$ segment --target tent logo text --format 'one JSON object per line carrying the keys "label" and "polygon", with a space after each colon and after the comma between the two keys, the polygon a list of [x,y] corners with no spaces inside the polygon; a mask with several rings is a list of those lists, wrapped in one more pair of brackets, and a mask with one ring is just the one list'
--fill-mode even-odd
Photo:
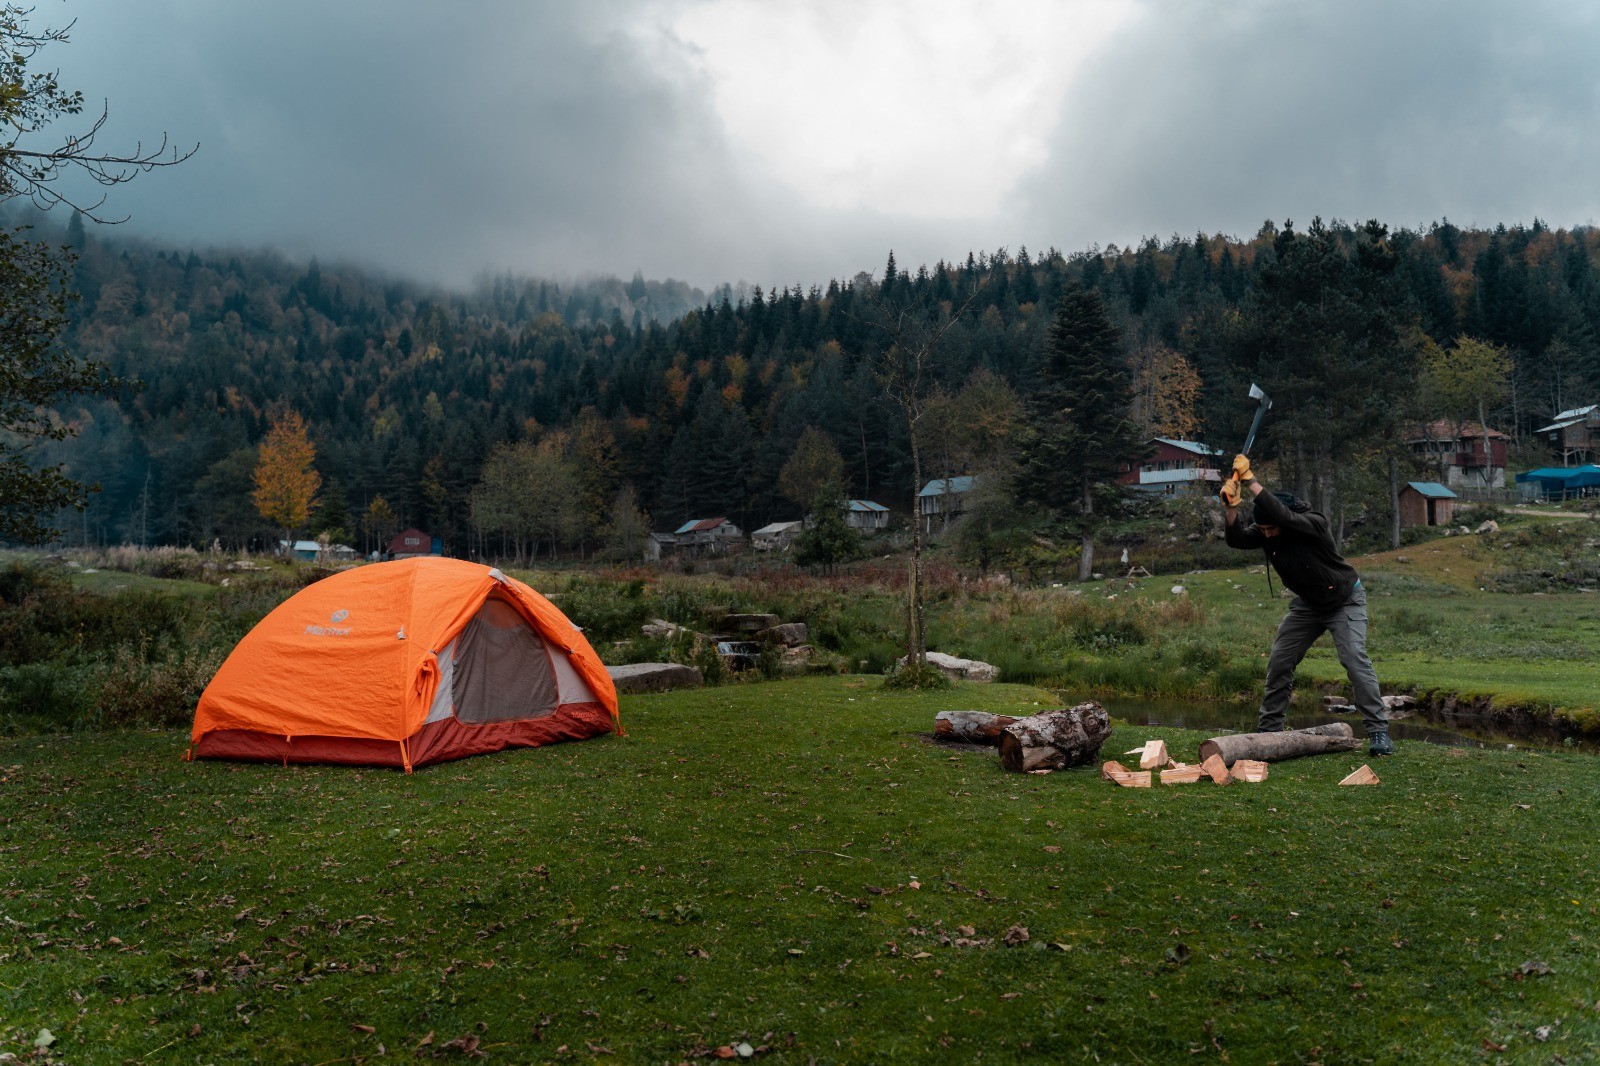
{"label": "tent logo text", "polygon": [[351,633],[351,627],[339,627],[338,623],[344,622],[349,616],[348,610],[341,609],[333,612],[330,618],[332,625],[324,626],[314,624],[308,625],[304,631],[305,635],[317,636],[346,637]]}

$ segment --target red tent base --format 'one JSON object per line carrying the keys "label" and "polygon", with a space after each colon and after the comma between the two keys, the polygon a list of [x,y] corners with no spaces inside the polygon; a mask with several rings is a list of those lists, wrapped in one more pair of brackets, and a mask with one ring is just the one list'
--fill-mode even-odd
{"label": "red tent base", "polygon": [[609,711],[598,702],[563,705],[557,712],[542,718],[466,726],[453,717],[427,724],[404,743],[391,740],[310,735],[289,737],[252,730],[217,729],[205,733],[191,748],[191,755],[196,758],[287,763],[321,763],[410,769],[443,761],[523,747],[536,747],[565,741],[582,740],[614,731],[615,723]]}

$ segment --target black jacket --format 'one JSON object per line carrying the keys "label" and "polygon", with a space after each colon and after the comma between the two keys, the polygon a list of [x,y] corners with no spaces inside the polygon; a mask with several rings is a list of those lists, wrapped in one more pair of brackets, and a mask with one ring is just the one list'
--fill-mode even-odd
{"label": "black jacket", "polygon": [[[1308,605],[1320,609],[1329,609],[1348,603],[1359,580],[1358,572],[1339,553],[1326,516],[1308,509],[1293,511],[1269,492],[1263,492],[1255,498],[1255,523],[1246,527],[1237,521],[1225,527],[1225,539],[1231,547],[1242,549],[1265,549],[1271,563],[1285,585]],[[1280,533],[1275,537],[1266,537],[1257,529],[1260,523],[1277,526]]]}

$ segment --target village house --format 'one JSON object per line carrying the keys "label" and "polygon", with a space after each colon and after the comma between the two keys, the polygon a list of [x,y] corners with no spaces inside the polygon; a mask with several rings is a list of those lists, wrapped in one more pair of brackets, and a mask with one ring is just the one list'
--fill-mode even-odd
{"label": "village house", "polygon": [[674,531],[673,536],[677,547],[692,554],[720,554],[737,545],[742,545],[744,536],[737,526],[724,517],[690,520]]}
{"label": "village house", "polygon": [[1430,482],[1409,482],[1399,493],[1400,524],[1402,528],[1422,526],[1448,526],[1452,524],[1454,501],[1458,498],[1456,493],[1441,484]]}
{"label": "village house", "polygon": [[1575,459],[1594,460],[1597,442],[1600,438],[1600,405],[1591,405],[1564,411],[1557,414],[1550,424],[1537,429],[1536,433],[1551,444],[1561,455],[1562,465],[1572,465]]}
{"label": "village house", "polygon": [[648,562],[659,562],[666,555],[670,555],[677,545],[677,539],[672,533],[658,532],[652,532],[648,534],[645,555]]}
{"label": "village house", "polygon": [[965,511],[967,497],[978,484],[979,478],[975,476],[960,476],[951,478],[942,478],[929,481],[918,494],[919,515],[925,533],[933,533],[936,521],[941,529],[947,528],[950,522]]}
{"label": "village house", "polygon": [[786,551],[791,547],[795,539],[803,532],[804,523],[800,521],[773,522],[752,532],[752,547],[759,551]]}
{"label": "village house", "polygon": [[1214,493],[1221,480],[1221,451],[1201,443],[1155,436],[1147,443],[1154,448],[1150,457],[1139,462],[1124,464],[1124,469],[1116,477],[1117,483],[1145,492],[1174,496],[1183,493]]}
{"label": "village house", "polygon": [[413,527],[396,534],[389,542],[384,553],[387,558],[395,560],[429,555],[440,556],[444,553],[442,541],[419,529]]}
{"label": "village house", "polygon": [[278,540],[279,554],[292,557],[298,560],[307,562],[316,561],[322,546],[317,540],[299,540],[291,542],[286,540]]}
{"label": "village house", "polygon": [[847,501],[845,518],[847,525],[864,533],[872,533],[888,528],[890,513],[887,507],[868,500],[851,499]]}
{"label": "village house", "polygon": [[1503,489],[1506,483],[1507,435],[1474,423],[1464,423],[1458,427],[1446,420],[1437,420],[1423,427],[1418,435],[1408,439],[1407,443],[1415,455],[1426,460],[1439,469],[1443,484],[1450,489]]}

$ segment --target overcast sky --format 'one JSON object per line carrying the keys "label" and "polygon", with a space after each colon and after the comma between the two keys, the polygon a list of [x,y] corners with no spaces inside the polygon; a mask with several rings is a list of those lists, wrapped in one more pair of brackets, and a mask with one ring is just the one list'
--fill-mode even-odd
{"label": "overcast sky", "polygon": [[1250,237],[1265,219],[1378,218],[1395,225],[1515,223],[1594,224],[1600,212],[1600,6],[1583,0],[981,0],[590,0],[428,0],[35,0],[34,24],[76,22],[71,41],[40,55],[92,101],[110,100],[107,148],[161,135],[201,145],[191,162],[112,191],[111,210],[133,216],[126,229],[182,243],[268,245],[296,255],[375,264],[392,273],[462,285],[486,271],[563,277],[595,273],[783,286],[879,271],[890,247],[904,268],[999,247],[1067,250],[1203,231]]}

